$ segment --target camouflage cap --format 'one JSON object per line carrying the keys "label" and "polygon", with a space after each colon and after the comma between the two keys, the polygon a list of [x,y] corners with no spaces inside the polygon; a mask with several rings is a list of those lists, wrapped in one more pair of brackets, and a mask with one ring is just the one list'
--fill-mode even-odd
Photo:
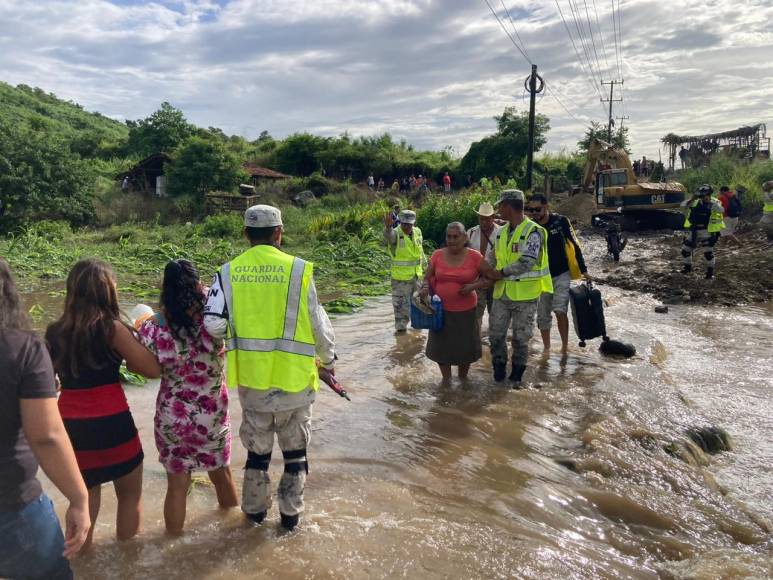
{"label": "camouflage cap", "polygon": [[401,223],[412,224],[416,223],[416,215],[414,211],[408,210],[403,210],[397,215]]}
{"label": "camouflage cap", "polygon": [[261,228],[283,226],[281,212],[278,208],[268,205],[255,205],[247,209],[244,216],[244,225],[248,227]]}
{"label": "camouflage cap", "polygon": [[513,189],[510,189],[501,191],[499,198],[494,205],[498,205],[506,201],[519,201],[523,202],[525,199],[525,195],[521,190]]}

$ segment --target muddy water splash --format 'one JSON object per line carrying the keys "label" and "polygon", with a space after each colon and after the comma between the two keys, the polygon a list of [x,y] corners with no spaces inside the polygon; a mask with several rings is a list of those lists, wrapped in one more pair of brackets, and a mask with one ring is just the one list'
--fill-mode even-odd
{"label": "muddy water splash", "polygon": [[[768,344],[773,332],[773,312],[760,308],[710,310],[673,306],[669,315],[652,314],[653,302],[637,294],[604,289],[609,298],[608,323],[611,336],[635,344],[640,355],[630,360],[603,359],[594,349],[573,347],[568,357],[535,355],[526,378],[533,388],[515,393],[492,383],[488,354],[472,368],[469,380],[441,386],[437,368],[423,357],[425,337],[417,331],[394,337],[389,300],[375,299],[360,313],[335,320],[341,358],[338,373],[354,397],[350,404],[323,390],[315,407],[306,511],[301,528],[290,534],[279,532],[276,507],[262,528],[247,528],[238,511],[218,511],[212,489],[199,483],[190,494],[185,536],[174,539],[164,536],[162,507],[166,481],[156,460],[152,434],[155,386],[126,389],[146,449],[143,534],[135,541],[118,545],[114,540],[114,498],[106,492],[96,534],[96,549],[75,561],[76,571],[84,578],[423,577],[544,578],[773,577],[773,550],[769,522],[773,520],[772,365]],[[686,439],[686,429],[710,425],[725,427],[732,436],[735,450],[710,457]],[[233,466],[240,484],[245,452],[235,437]],[[241,413],[234,397],[232,417],[237,432]],[[270,466],[275,482],[282,471],[280,460]]]}

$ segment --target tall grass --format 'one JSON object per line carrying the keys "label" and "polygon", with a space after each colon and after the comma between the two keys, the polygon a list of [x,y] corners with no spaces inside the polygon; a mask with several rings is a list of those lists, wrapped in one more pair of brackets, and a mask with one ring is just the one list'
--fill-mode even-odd
{"label": "tall grass", "polygon": [[693,192],[701,185],[705,183],[712,185],[717,193],[721,186],[726,185],[733,188],[739,185],[745,186],[747,190],[742,199],[746,210],[758,212],[762,205],[762,185],[765,181],[773,180],[773,161],[759,161],[749,164],[744,164],[726,157],[716,156],[710,162],[708,166],[702,168],[681,170],[676,172],[675,179],[684,184],[688,192]]}

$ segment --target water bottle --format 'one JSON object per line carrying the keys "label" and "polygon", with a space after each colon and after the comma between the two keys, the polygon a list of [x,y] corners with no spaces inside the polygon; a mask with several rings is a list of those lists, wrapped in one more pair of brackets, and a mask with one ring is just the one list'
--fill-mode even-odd
{"label": "water bottle", "polygon": [[440,297],[436,294],[434,294],[431,299],[431,304],[433,311],[433,325],[432,330],[438,330],[442,329],[443,323],[443,312],[442,305]]}

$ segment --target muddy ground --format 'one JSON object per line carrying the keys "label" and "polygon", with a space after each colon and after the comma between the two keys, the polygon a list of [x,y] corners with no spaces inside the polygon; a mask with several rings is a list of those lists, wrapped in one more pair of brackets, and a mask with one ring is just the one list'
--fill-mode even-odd
{"label": "muddy ground", "polygon": [[[628,233],[629,242],[618,264],[612,262],[600,272],[594,273],[600,282],[625,289],[650,293],[667,304],[693,303],[730,305],[769,301],[773,296],[773,246],[767,242],[764,234],[755,224],[741,223],[737,234],[741,244],[738,248],[721,239],[715,250],[717,262],[714,280],[704,280],[705,264],[702,251],[693,255],[694,271],[690,274],[681,274],[682,260],[680,252],[684,233],[670,231]],[[569,217],[582,236],[603,239],[603,231],[590,227],[591,216],[595,213],[595,206],[590,195],[577,195],[556,201],[556,211]]]}

